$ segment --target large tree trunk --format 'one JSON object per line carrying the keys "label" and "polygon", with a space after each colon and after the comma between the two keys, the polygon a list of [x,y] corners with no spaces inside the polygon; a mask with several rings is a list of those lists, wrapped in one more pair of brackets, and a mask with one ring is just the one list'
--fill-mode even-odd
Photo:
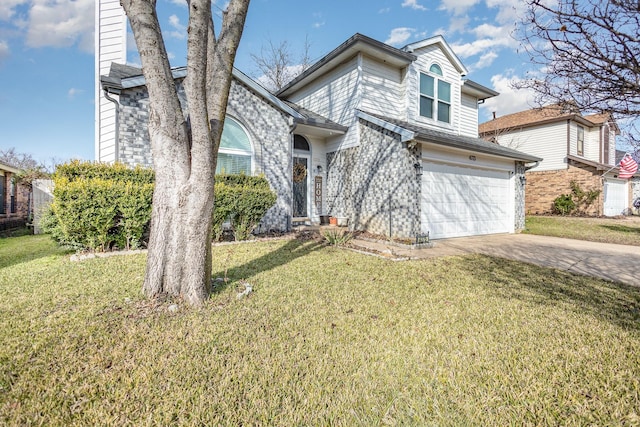
{"label": "large tree trunk", "polygon": [[122,0],[122,4],[129,18],[140,55],[150,102],[149,132],[156,176],[147,263],[143,291],[149,298],[165,294],[180,297],[194,305],[201,304],[209,295],[211,276],[211,231],[214,202],[214,177],[218,148],[225,116],[234,58],[244,26],[249,0],[232,0],[224,17],[219,37],[216,38],[212,20],[210,0],[190,0],[189,5],[189,22],[187,46],[187,75],[185,87],[190,114],[191,133],[187,128],[187,123],[180,105],[161,33],[153,0]]}

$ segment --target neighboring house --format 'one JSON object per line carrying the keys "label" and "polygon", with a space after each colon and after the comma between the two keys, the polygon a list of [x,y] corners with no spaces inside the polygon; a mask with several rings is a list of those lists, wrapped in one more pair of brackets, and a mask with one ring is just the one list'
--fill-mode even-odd
{"label": "neighboring house", "polygon": [[[322,214],[348,218],[350,228],[391,236],[412,239],[429,233],[432,238],[438,238],[512,232],[524,226],[524,188],[522,184],[526,165],[542,159],[478,139],[478,103],[498,93],[464,78],[467,70],[442,37],[435,37],[398,49],[357,33],[277,93],[272,94],[239,71],[234,71],[218,164],[218,172],[264,174],[279,197],[277,203],[263,219],[260,230],[288,230],[297,223],[318,223]],[[100,86],[116,107],[112,125],[116,132],[96,140],[97,159],[150,166],[152,162],[147,129],[148,97],[140,70],[114,63],[109,74],[101,76]],[[175,68],[174,73],[179,88],[185,75],[185,68]]]}
{"label": "neighboring house", "polygon": [[19,183],[14,179],[20,170],[10,165],[0,163],[0,231],[20,227],[25,225],[28,217],[30,192],[28,187]]}
{"label": "neighboring house", "polygon": [[543,158],[539,166],[526,172],[526,212],[534,214],[552,213],[554,201],[559,195],[571,193],[570,182],[575,181],[584,190],[600,190],[600,196],[585,213],[592,215],[616,216],[627,212],[633,202],[632,187],[628,180],[617,179],[618,170],[616,160],[616,137],[619,133],[619,128],[609,114],[582,115],[577,111],[556,105],[528,110],[495,118],[479,125],[479,133],[482,138],[502,145],[519,149]]}

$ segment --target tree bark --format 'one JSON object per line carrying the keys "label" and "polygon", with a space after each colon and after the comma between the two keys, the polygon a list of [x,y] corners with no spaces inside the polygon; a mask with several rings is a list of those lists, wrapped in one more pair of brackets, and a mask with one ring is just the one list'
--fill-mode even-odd
{"label": "tree bark", "polygon": [[190,0],[187,46],[187,73],[185,89],[190,115],[190,133],[180,104],[161,33],[154,0],[121,0],[130,22],[139,51],[149,97],[149,132],[156,178],[153,200],[150,237],[143,291],[147,297],[155,297],[165,294],[181,298],[193,305],[203,304],[210,291],[212,261],[211,256],[211,231],[214,202],[214,184],[217,153],[225,115],[234,61],[250,0],[232,0],[224,15],[220,37],[216,39],[211,12],[211,0]]}

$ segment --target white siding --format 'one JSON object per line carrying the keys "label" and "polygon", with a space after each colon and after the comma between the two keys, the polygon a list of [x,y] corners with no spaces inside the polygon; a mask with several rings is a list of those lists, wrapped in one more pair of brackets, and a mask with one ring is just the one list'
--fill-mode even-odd
{"label": "white siding", "polygon": [[585,148],[584,157],[588,160],[596,162],[600,162],[600,127],[594,127],[592,128],[585,128]]}
{"label": "white siding", "polygon": [[535,168],[535,171],[567,169],[566,161],[567,147],[567,122],[561,122],[559,123],[547,124],[516,130],[497,136],[500,145],[509,147],[543,159],[539,166]]}
{"label": "white siding", "polygon": [[[108,74],[112,62],[126,63],[126,17],[119,0],[96,0],[95,13],[95,26],[97,34],[95,38],[95,103],[96,107],[95,116],[95,160],[111,162],[116,160],[115,145],[115,105],[104,97],[100,83],[100,76]],[[117,95],[112,97],[117,99]]]}
{"label": "white siding", "polygon": [[462,93],[461,100],[460,119],[459,124],[460,128],[459,133],[461,135],[478,138],[478,103],[477,98]]}
{"label": "white siding", "polygon": [[337,67],[291,96],[290,100],[295,103],[342,125],[349,127],[349,131],[341,138],[334,141],[331,146],[327,147],[327,151],[334,151],[339,148],[346,148],[357,145],[357,126],[355,126],[355,109],[360,107],[360,94],[358,85],[361,73],[359,56],[357,56]]}
{"label": "white siding", "polygon": [[[406,96],[407,112],[407,120],[418,125],[436,129],[442,131],[454,133],[458,133],[461,116],[461,75],[454,66],[448,59],[438,45],[434,45],[412,52],[419,58],[410,65],[407,80]],[[419,115],[419,80],[420,72],[427,72],[433,63],[437,63],[442,68],[443,74],[443,79],[451,84],[451,124],[446,124],[435,120],[424,118]]]}
{"label": "white siding", "polygon": [[361,107],[364,111],[374,113],[401,120],[405,119],[405,115],[406,107],[403,96],[402,83],[402,70],[398,68],[385,63],[379,62],[369,57],[363,56],[362,61],[362,100]]}

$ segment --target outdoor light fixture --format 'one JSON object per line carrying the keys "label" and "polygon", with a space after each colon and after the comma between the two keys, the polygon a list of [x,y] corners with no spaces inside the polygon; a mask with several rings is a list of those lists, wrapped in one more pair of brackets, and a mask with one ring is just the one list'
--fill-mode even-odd
{"label": "outdoor light fixture", "polygon": [[321,174],[323,170],[323,169],[321,165],[317,165],[316,170],[317,168],[317,174]]}
{"label": "outdoor light fixture", "polygon": [[526,178],[523,174],[523,176],[520,176],[520,181],[523,186],[526,185]]}
{"label": "outdoor light fixture", "polygon": [[414,165],[416,176],[417,177],[418,177],[422,176],[423,168],[421,163],[417,162]]}

